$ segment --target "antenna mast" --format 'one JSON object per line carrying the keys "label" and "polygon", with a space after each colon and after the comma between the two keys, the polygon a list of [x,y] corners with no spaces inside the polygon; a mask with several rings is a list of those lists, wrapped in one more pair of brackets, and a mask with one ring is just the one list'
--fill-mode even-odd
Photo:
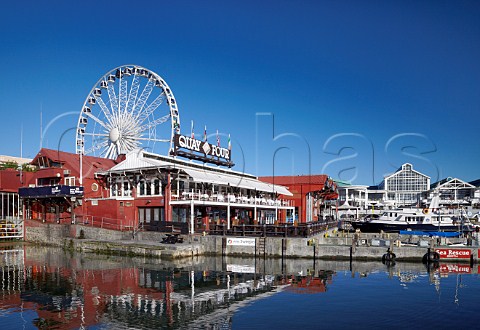
{"label": "antenna mast", "polygon": [[43,131],[42,114],[43,106],[41,102],[40,117],[40,149],[42,149],[43,145]]}

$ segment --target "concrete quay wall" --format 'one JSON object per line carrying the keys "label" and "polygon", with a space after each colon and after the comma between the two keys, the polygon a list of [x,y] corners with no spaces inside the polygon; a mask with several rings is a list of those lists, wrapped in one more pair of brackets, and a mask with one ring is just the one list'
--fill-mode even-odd
{"label": "concrete quay wall", "polygon": [[159,243],[164,235],[157,233],[139,233],[135,236],[130,232],[121,232],[112,230],[76,225],[69,225],[47,224],[42,226],[26,227],[25,237],[25,241],[41,245],[56,246],[67,250],[89,252],[111,255],[116,255],[137,256],[168,259],[178,259],[206,254],[204,250],[199,244],[182,244],[168,245]]}
{"label": "concrete quay wall", "polygon": [[[391,235],[383,236],[372,234],[362,234],[357,244],[353,244],[352,236],[341,235],[331,232],[326,235],[319,235],[309,238],[280,238],[276,237],[254,238],[256,245],[248,246],[230,245],[226,244],[228,237],[203,235],[184,236],[184,242],[175,244],[164,244],[160,243],[165,234],[156,232],[139,232],[134,235],[130,232],[122,232],[79,225],[44,224],[39,226],[27,226],[25,240],[33,243],[63,247],[64,249],[109,254],[150,257],[168,259],[178,259],[196,256],[260,257],[275,258],[315,258],[333,260],[380,260],[390,246],[396,256],[396,260],[415,261],[420,261],[427,252],[429,246],[433,246],[433,242],[425,240],[417,242],[417,246],[398,246],[392,243],[399,241],[399,237]],[[479,261],[478,247],[457,247],[463,249],[471,249],[474,263]],[[437,246],[442,249],[449,246]],[[462,260],[471,263],[471,259]]]}

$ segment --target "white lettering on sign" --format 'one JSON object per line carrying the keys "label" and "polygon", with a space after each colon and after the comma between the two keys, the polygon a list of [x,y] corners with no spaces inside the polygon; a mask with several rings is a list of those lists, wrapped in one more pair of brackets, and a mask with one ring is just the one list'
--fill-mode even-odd
{"label": "white lettering on sign", "polygon": [[441,266],[440,264],[439,271],[442,273],[471,273],[471,269],[468,265],[448,264],[442,264]]}
{"label": "white lettering on sign", "polygon": [[440,258],[470,258],[471,255],[471,251],[467,249],[436,249],[435,252],[437,252],[440,256]]}
{"label": "white lettering on sign", "polygon": [[202,152],[206,155],[225,159],[230,161],[230,149],[224,148],[202,141],[186,136],[182,135],[178,135],[178,147],[182,148],[197,152]]}
{"label": "white lettering on sign", "polygon": [[179,143],[180,147],[200,152],[200,146],[202,141],[198,140],[185,136],[181,135],[180,137],[179,135]]}
{"label": "white lettering on sign", "polygon": [[243,265],[227,264],[227,271],[233,272],[236,273],[255,273],[255,267],[253,266]]}
{"label": "white lettering on sign", "polygon": [[218,147],[213,145],[211,145],[212,149],[210,153],[213,157],[214,156],[222,158],[229,159],[229,150],[225,148]]}
{"label": "white lettering on sign", "polygon": [[227,238],[227,246],[255,246],[255,238]]}

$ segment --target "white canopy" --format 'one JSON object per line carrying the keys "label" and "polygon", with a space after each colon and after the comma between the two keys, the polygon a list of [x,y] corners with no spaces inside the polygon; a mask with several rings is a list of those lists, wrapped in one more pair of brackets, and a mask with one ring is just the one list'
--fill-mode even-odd
{"label": "white canopy", "polygon": [[[227,185],[269,193],[276,193],[287,196],[294,196],[286,187],[272,184],[260,181],[252,175],[246,175],[239,172],[231,171],[231,174],[224,170],[220,171],[206,167],[196,164],[190,164],[185,161],[181,161],[167,157],[148,153],[142,150],[134,150],[127,154],[125,160],[110,169],[108,172],[119,172],[132,171],[153,168],[176,168],[188,174],[196,182],[202,182],[220,185]],[[145,157],[145,155],[150,155],[150,157]]]}
{"label": "white canopy", "polygon": [[221,185],[229,185],[232,187],[236,187],[260,191],[260,192],[275,193],[288,196],[294,196],[287,188],[283,186],[275,185],[250,178],[236,175],[232,175],[221,173],[217,173],[213,171],[201,170],[194,169],[190,168],[182,168],[182,170],[190,176],[194,181],[199,182],[203,182]]}

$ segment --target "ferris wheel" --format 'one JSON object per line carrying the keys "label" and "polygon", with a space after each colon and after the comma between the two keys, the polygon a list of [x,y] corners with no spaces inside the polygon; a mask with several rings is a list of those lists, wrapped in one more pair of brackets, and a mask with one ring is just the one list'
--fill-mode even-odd
{"label": "ferris wheel", "polygon": [[173,148],[173,135],[180,130],[180,121],[178,109],[174,96],[169,86],[159,75],[152,71],[136,65],[124,65],[108,72],[98,80],[86,98],[79,116],[76,133],[76,153],[114,159],[119,155],[138,148],[154,150],[155,142],[169,144],[169,151]]}

